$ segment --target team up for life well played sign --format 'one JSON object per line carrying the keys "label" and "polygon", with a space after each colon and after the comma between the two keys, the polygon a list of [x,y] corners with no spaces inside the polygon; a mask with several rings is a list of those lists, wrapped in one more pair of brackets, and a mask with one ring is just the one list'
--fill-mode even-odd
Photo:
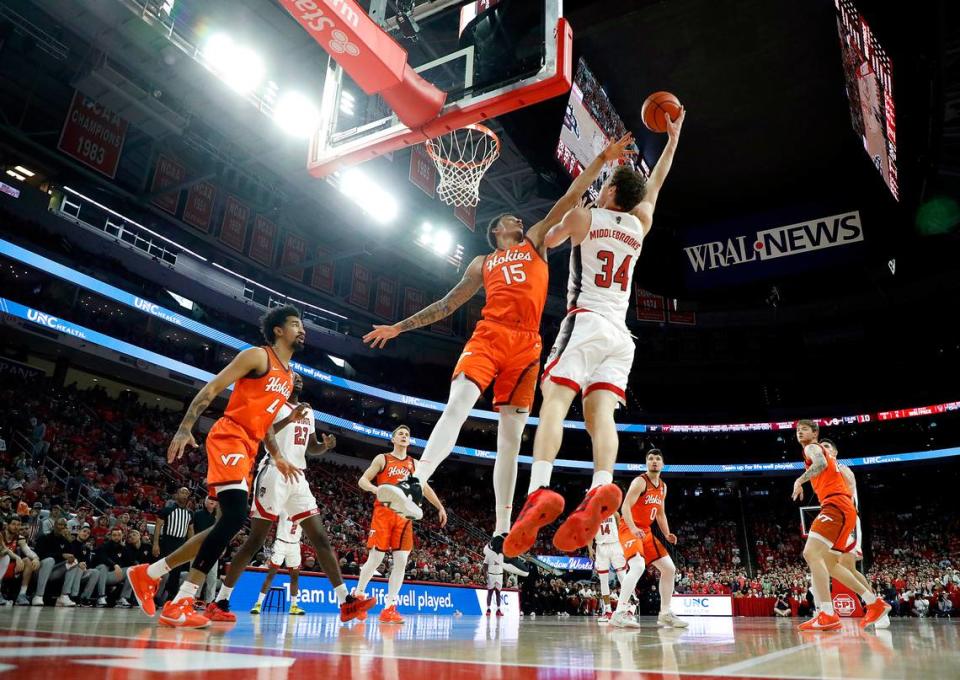
{"label": "team up for life well played sign", "polygon": [[58,143],[58,149],[104,175],[114,179],[122,151],[128,126],[128,122],[108,108],[102,106],[95,100],[75,90]]}

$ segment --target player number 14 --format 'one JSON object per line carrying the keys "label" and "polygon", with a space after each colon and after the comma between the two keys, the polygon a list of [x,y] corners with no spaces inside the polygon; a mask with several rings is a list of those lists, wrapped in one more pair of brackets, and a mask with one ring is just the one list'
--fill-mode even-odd
{"label": "player number 14", "polygon": [[526,275],[522,263],[516,263],[507,266],[503,266],[501,269],[507,284],[520,283],[524,282],[526,279]]}

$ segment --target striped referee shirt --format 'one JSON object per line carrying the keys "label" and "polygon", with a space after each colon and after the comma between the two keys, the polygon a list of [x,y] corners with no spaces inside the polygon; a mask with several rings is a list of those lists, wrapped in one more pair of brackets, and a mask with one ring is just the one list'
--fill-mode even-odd
{"label": "striped referee shirt", "polygon": [[190,510],[186,508],[182,508],[177,505],[173,505],[165,507],[159,514],[164,521],[161,538],[173,538],[182,540],[186,538],[189,527],[192,521],[192,514]]}

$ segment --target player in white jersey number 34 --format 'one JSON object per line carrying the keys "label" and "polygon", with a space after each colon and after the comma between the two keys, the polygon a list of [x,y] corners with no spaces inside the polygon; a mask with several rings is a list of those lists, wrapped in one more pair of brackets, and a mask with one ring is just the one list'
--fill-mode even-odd
{"label": "player in white jersey number 34", "polygon": [[593,444],[594,474],[591,487],[583,501],[559,527],[553,539],[554,547],[567,553],[586,546],[594,537],[602,521],[614,513],[622,501],[622,491],[611,481],[618,450],[618,437],[613,411],[625,401],[625,391],[636,348],[624,322],[631,298],[633,272],[646,234],[652,226],[655,204],[674,157],[685,112],[674,122],[667,118],[668,142],[648,179],[627,165],[620,165],[602,187],[595,209],[577,208],[567,213],[561,223],[550,229],[544,243],[553,248],[570,238],[571,246],[568,292],[568,312],[547,360],[541,380],[543,400],[534,445],[534,456],[527,500],[504,544],[504,554],[509,557],[525,552],[534,544],[539,529],[553,522],[563,512],[564,498],[549,488],[553,464],[559,452],[563,434],[563,422],[576,395],[582,393],[584,418]]}

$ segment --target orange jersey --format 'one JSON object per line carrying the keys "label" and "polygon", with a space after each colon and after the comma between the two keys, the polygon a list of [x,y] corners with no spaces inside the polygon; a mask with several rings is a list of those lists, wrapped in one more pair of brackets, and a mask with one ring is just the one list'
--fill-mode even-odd
{"label": "orange jersey", "polygon": [[549,272],[547,263],[529,240],[504,250],[497,250],[486,257],[483,263],[483,280],[486,296],[486,303],[482,311],[483,319],[525,330],[538,332],[547,295]]}
{"label": "orange jersey", "polygon": [[[396,484],[404,481],[415,472],[415,463],[414,459],[408,456],[402,459],[396,457],[389,453],[384,454],[385,462],[384,467],[377,475],[374,483],[378,486],[385,484]],[[381,506],[381,502],[375,501],[375,507]]]}
{"label": "orange jersey", "polygon": [[[812,486],[822,505],[828,497],[840,495],[852,498],[851,493],[841,473],[838,460],[820,445],[816,444],[820,448],[826,459],[827,467],[819,474],[810,480]],[[812,461],[808,459],[804,451],[804,464],[807,469],[812,465]]]}
{"label": "orange jersey", "polygon": [[259,441],[263,438],[269,427],[274,421],[278,410],[287,400],[293,389],[293,372],[289,368],[285,368],[271,347],[264,347],[268,357],[268,369],[263,376],[255,378],[242,378],[236,382],[225,411],[223,415],[242,427],[252,439]]}
{"label": "orange jersey", "polygon": [[654,486],[649,477],[645,473],[641,476],[646,480],[646,489],[631,508],[631,514],[637,527],[645,531],[649,529],[655,520],[658,514],[663,507],[666,493],[666,485],[661,478],[659,486]]}

